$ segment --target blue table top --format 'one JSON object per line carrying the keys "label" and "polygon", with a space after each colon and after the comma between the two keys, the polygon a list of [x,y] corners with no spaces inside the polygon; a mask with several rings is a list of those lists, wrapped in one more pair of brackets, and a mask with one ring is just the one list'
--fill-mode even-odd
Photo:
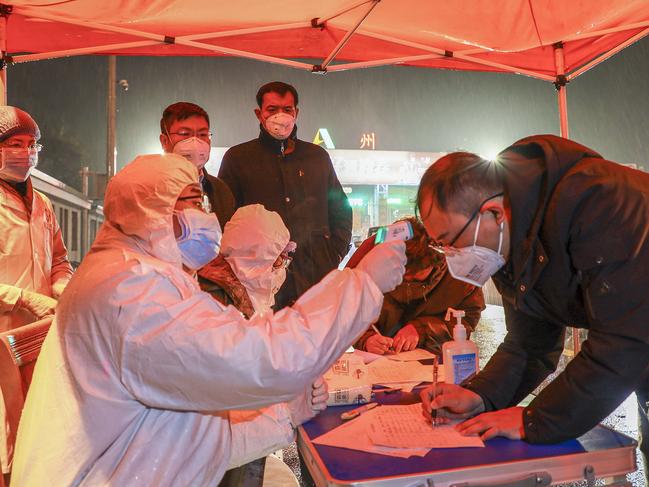
{"label": "blue table top", "polygon": [[[541,458],[545,458],[635,445],[634,440],[622,434],[602,426],[598,426],[578,439],[550,445],[534,445],[526,442],[497,438],[485,442],[485,448],[469,448],[433,449],[424,457],[412,457],[405,459],[334,447],[311,444],[326,466],[332,478],[350,481],[381,477],[387,477],[505,463]],[[329,408],[302,427],[304,440],[308,440],[316,438],[341,424],[340,414],[357,406],[338,406]],[[397,393],[391,394],[377,393],[376,401],[382,404],[411,404],[420,401],[417,393]]]}

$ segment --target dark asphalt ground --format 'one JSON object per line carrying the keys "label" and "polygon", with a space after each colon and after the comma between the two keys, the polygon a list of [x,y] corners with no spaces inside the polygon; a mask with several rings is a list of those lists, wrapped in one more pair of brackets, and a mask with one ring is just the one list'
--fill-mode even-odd
{"label": "dark asphalt ground", "polygon": [[[500,344],[505,334],[504,312],[501,306],[488,305],[472,338],[478,346],[480,351],[480,365],[485,364]],[[602,423],[636,439],[638,434],[635,396],[631,396]],[[308,485],[301,481],[299,466],[295,444],[284,450],[284,460],[293,470],[300,481],[300,485]],[[633,487],[645,487],[643,467],[639,451],[638,452],[638,470],[626,476]],[[560,371],[572,354],[571,340],[569,340],[559,370]],[[586,481],[567,484],[563,484],[563,487],[577,487],[586,486]],[[598,480],[596,485],[603,485],[603,481]]]}

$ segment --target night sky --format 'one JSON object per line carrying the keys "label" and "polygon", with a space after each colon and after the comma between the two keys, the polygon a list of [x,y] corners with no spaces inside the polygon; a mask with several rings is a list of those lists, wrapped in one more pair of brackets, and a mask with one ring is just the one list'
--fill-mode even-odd
{"label": "night sky", "polygon": [[[318,127],[327,127],[339,149],[357,149],[362,132],[376,132],[376,149],[441,152],[463,149],[489,156],[520,138],[537,133],[559,133],[556,93],[552,84],[513,74],[461,72],[408,67],[388,67],[332,73],[324,76],[259,62],[232,58],[198,57],[175,58],[153,57],[118,57],[117,79],[128,79],[129,90],[117,92],[118,162],[119,168],[139,154],[159,151],[159,120],[164,106],[184,99],[201,105],[211,114],[214,146],[230,146],[257,136],[258,126],[253,113],[257,88],[267,81],[282,80],[295,85],[300,95],[299,136],[311,142]],[[8,103],[28,110],[41,126],[43,149],[40,169],[78,188],[78,169],[85,164],[98,171],[104,171],[106,136],[106,57],[88,56],[28,63],[8,68]],[[570,137],[596,150],[608,159],[649,167],[649,89],[649,39],[642,40],[568,84]]]}

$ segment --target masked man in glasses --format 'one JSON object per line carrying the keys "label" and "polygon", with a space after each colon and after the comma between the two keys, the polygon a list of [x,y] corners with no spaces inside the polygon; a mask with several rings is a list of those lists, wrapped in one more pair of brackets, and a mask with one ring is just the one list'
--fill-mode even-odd
{"label": "masked man in glasses", "polygon": [[235,203],[233,195],[228,186],[220,179],[208,173],[204,166],[209,160],[211,145],[211,136],[209,115],[201,106],[188,102],[177,102],[164,109],[160,124],[160,143],[165,153],[175,153],[183,156],[195,165],[199,171],[201,186],[204,194],[203,199],[205,209],[216,214],[222,229],[233,214],[235,209]]}
{"label": "masked man in glasses", "polygon": [[[457,279],[481,286],[491,276],[503,298],[508,335],[482,371],[462,387],[445,384],[434,399],[431,389],[422,394],[425,415],[435,408],[442,417],[469,418],[457,428],[467,434],[480,434],[484,439],[499,436],[539,443],[552,443],[581,436],[601,421],[634,391],[638,394],[642,435],[647,438],[647,392],[649,384],[649,237],[649,175],[603,159],[597,152],[571,141],[550,135],[526,137],[501,153],[495,161],[487,161],[466,152],[449,154],[429,168],[422,178],[417,199],[418,209],[429,236],[442,244],[450,273]],[[524,408],[517,405],[557,367],[567,326],[588,329],[588,339],[570,364]]]}
{"label": "masked man in glasses", "polygon": [[[29,114],[22,110],[11,106],[0,106],[0,333],[38,320],[54,313],[58,298],[71,278],[72,270],[51,202],[46,196],[33,188],[30,176],[38,161],[40,131],[38,126]],[[5,398],[0,394],[0,461],[3,473],[9,473],[13,453],[5,428]]]}

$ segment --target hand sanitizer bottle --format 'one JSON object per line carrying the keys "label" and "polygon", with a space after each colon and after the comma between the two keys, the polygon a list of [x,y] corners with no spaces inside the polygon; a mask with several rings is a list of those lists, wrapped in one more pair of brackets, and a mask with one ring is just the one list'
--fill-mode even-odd
{"label": "hand sanitizer bottle", "polygon": [[465,326],[462,323],[461,318],[465,316],[465,312],[461,310],[456,310],[449,307],[446,314],[445,320],[450,321],[451,315],[456,319],[456,323],[453,329],[453,340],[442,344],[442,350],[444,370],[444,381],[448,384],[459,384],[468,377],[478,372],[478,348],[474,343],[467,339]]}

